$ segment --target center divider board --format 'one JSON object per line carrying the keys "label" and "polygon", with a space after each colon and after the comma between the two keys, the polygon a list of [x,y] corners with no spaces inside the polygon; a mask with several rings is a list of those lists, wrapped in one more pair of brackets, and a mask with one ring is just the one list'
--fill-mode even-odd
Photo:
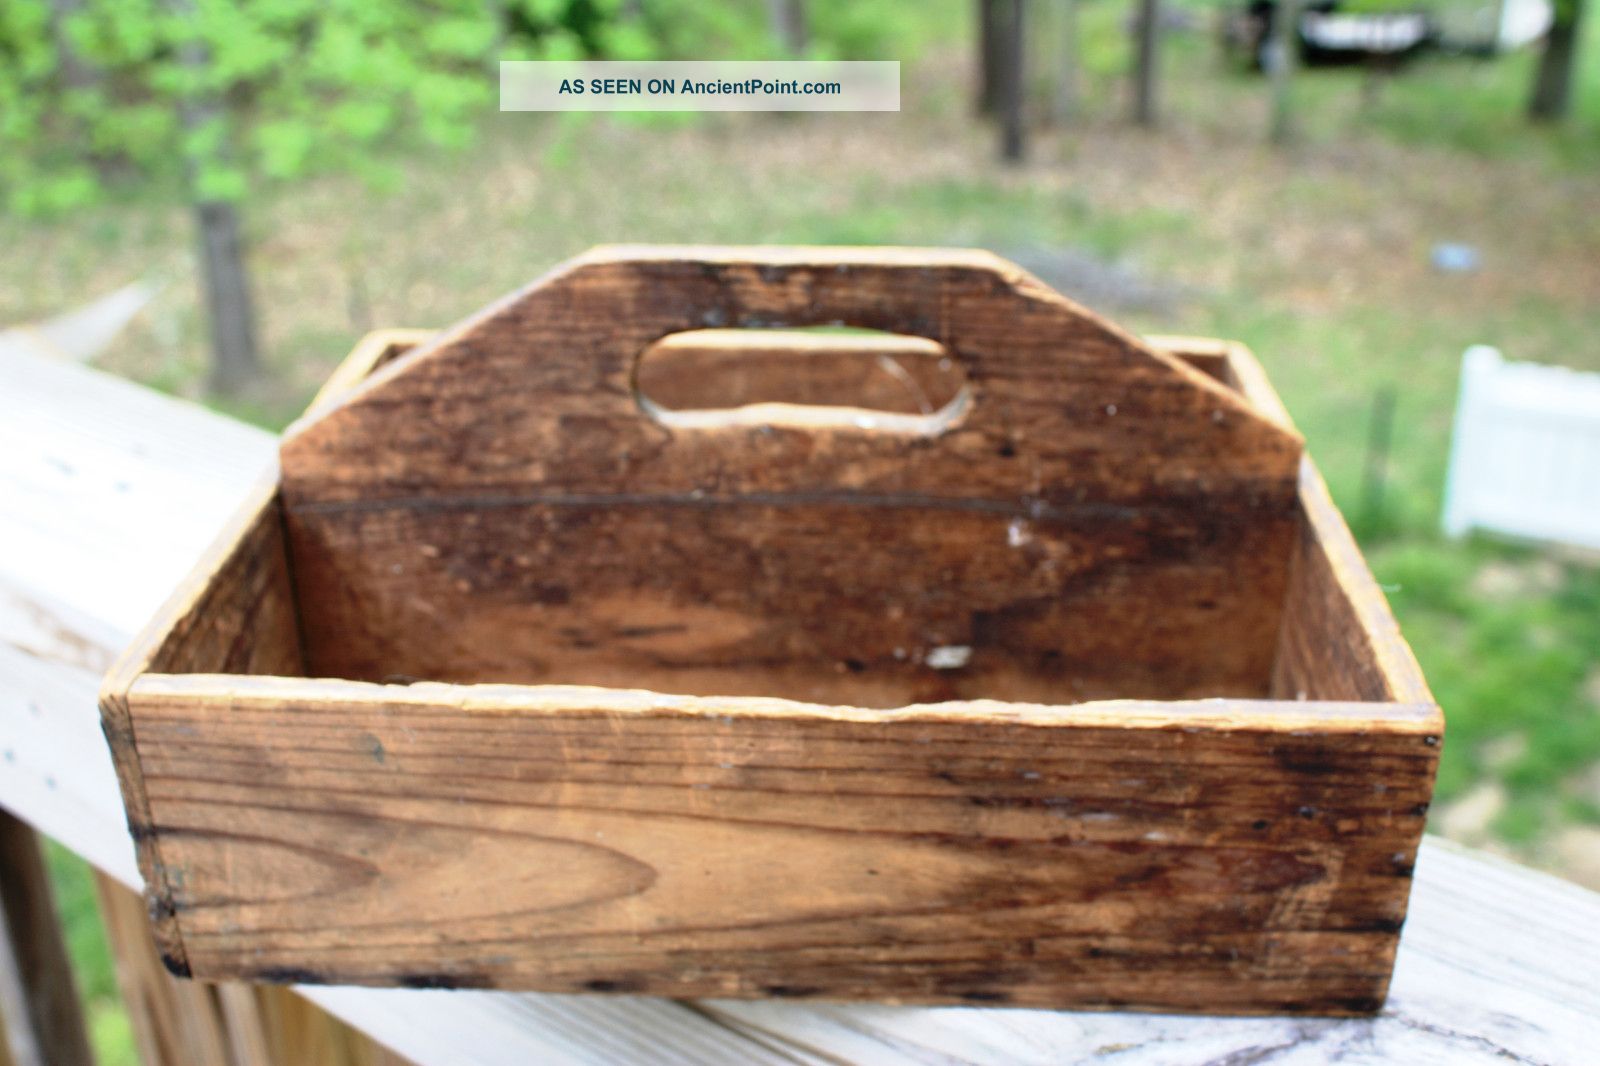
{"label": "center divider board", "polygon": [[[282,446],[284,506],[311,672],[341,678],[621,684],[673,692],[772,695],[874,706],[981,697],[1062,702],[1111,697],[1255,696],[1267,694],[1294,537],[1299,436],[1208,375],[1138,341],[988,254],[877,249],[621,249],[593,252],[391,362],[293,428]],[[897,332],[942,344],[966,371],[966,393],[924,432],[802,417],[689,428],[661,424],[643,409],[633,388],[640,353],[666,335],[694,330],[838,324]]]}

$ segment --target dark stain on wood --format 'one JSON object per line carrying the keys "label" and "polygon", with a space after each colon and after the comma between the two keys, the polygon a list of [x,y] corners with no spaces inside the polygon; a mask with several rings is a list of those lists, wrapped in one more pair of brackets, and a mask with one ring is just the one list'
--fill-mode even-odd
{"label": "dark stain on wood", "polygon": [[270,984],[283,984],[316,985],[332,983],[321,973],[303,968],[287,966],[274,966],[257,969],[247,974],[248,980]]}

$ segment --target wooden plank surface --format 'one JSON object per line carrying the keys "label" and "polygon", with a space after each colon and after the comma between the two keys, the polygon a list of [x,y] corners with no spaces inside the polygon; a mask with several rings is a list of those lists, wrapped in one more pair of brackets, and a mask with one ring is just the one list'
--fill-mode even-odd
{"label": "wooden plank surface", "polygon": [[[1350,1063],[1428,1062],[1588,1064],[1600,1036],[1600,895],[1430,838],[1424,841],[1388,1007],[1374,1019],[1340,1021],[1190,1017],[960,1008],[879,1007],[724,1001],[679,1004],[657,999],[319,987],[301,992],[420,1064],[819,1062],[1055,1062],[1204,1063],[1223,1061],[1323,1062],[1336,1050]],[[93,372],[51,364],[0,361],[0,560],[0,801],[131,885],[139,881],[111,765],[100,737],[94,701],[99,671],[177,582],[246,494],[273,450],[268,436]],[[82,450],[89,441],[121,454],[126,489],[50,460],[57,451]],[[130,579],[92,585],[71,572],[73,563]],[[94,549],[85,559],[51,546],[74,539]],[[172,490],[198,470],[180,503]],[[225,467],[224,476],[207,481],[204,470]],[[26,544],[41,549],[29,557],[12,550]]]}

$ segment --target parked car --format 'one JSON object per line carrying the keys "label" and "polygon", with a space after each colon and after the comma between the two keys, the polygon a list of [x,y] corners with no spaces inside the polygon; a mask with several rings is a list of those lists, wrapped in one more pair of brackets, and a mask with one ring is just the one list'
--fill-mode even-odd
{"label": "parked car", "polygon": [[[1420,8],[1379,11],[1352,11],[1338,0],[1313,0],[1302,7],[1296,35],[1301,61],[1308,65],[1344,65],[1402,61],[1434,45],[1438,35],[1429,11]],[[1223,23],[1223,42],[1229,52],[1242,57],[1255,69],[1266,70],[1278,7],[1276,0],[1253,0],[1230,11]]]}

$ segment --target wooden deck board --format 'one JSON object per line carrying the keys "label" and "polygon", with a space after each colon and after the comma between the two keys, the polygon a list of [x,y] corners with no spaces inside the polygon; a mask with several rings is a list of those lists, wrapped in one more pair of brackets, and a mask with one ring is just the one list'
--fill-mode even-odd
{"label": "wooden deck board", "polygon": [[[417,1063],[712,1062],[1139,1062],[1322,1061],[1337,1053],[1353,1064],[1404,1061],[1585,1063],[1600,1044],[1600,895],[1430,838],[1423,847],[1389,1004],[1376,1018],[1351,1020],[1201,1017],[1004,1010],[583,997],[325,987],[300,989],[308,998]],[[138,881],[133,853],[93,701],[99,675],[248,492],[273,450],[272,437],[91,370],[10,356],[0,370],[0,803],[127,885]]]}

